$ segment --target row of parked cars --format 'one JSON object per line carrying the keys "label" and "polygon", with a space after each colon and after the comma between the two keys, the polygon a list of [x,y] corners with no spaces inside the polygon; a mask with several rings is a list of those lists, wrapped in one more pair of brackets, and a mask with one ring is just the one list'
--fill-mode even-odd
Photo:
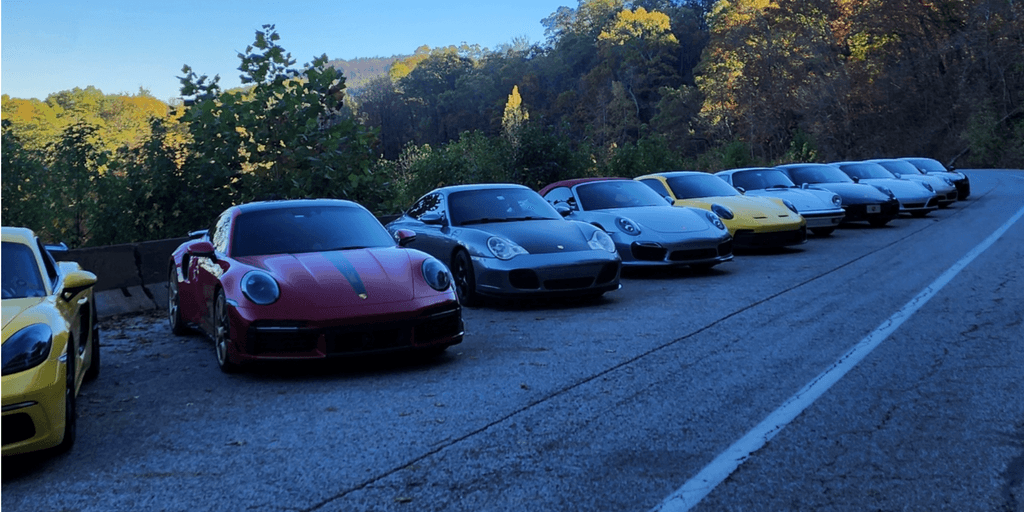
{"label": "row of parked cars", "polygon": [[[410,350],[438,354],[464,337],[463,307],[480,305],[487,297],[596,297],[619,288],[622,266],[688,266],[702,271],[733,259],[734,248],[783,247],[807,242],[807,230],[822,237],[831,234],[840,223],[863,221],[882,226],[901,213],[920,216],[970,194],[968,178],[926,158],[733,169],[713,174],[682,171],[658,173],[633,178],[586,178],[555,182],[538,191],[515,184],[479,184],[441,187],[426,194],[385,227],[365,208],[353,202],[331,199],[265,201],[232,206],[175,250],[169,259],[167,314],[174,334],[201,331],[213,339],[217,363],[223,372],[234,372],[255,361],[301,359]],[[66,451],[74,440],[76,395],[83,381],[98,375],[100,352],[92,287],[97,277],[72,263],[56,263],[51,253],[28,229],[3,227],[3,455],[55,448]]]}

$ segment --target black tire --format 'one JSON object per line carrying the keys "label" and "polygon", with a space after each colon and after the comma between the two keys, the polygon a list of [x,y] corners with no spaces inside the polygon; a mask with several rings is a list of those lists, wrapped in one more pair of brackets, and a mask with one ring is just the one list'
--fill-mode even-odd
{"label": "black tire", "polygon": [[239,372],[241,368],[239,364],[232,362],[228,353],[228,346],[231,341],[230,334],[230,324],[227,307],[226,298],[223,290],[218,290],[215,301],[214,316],[213,320],[215,353],[218,365],[222,372],[231,374]]}
{"label": "black tire", "polygon": [[75,385],[76,356],[76,352],[73,341],[69,339],[69,344],[67,348],[67,352],[65,402],[65,421],[62,441],[54,449],[55,454],[61,454],[66,453],[71,450],[75,442],[77,434],[77,401]]}
{"label": "black tire", "polygon": [[812,233],[819,236],[829,236],[835,231],[836,227],[829,227],[825,228],[811,228]]}
{"label": "black tire", "polygon": [[181,317],[180,308],[180,301],[176,268],[172,265],[170,269],[168,280],[168,318],[170,327],[173,334],[178,335],[183,335],[188,334],[190,330],[184,323]]}
{"label": "black tire", "polygon": [[92,330],[92,334],[90,348],[90,365],[83,378],[87,381],[92,381],[98,378],[100,371],[101,360],[100,349],[100,335],[98,325],[94,324]]}
{"label": "black tire", "polygon": [[475,289],[475,275],[470,257],[465,250],[459,250],[455,254],[452,260],[451,269],[456,293],[462,305],[466,307],[473,307],[479,304],[479,297]]}

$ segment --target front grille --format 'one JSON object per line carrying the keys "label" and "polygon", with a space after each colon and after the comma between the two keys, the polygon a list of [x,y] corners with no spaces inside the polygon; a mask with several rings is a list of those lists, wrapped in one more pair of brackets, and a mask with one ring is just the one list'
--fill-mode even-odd
{"label": "front grille", "polygon": [[639,261],[664,261],[667,252],[665,248],[660,246],[654,245],[639,244],[634,242],[630,247],[633,258]]}
{"label": "front grille", "polygon": [[540,286],[539,279],[535,271],[531,269],[516,269],[509,272],[509,280],[512,287],[520,289],[538,289]]}
{"label": "front grille", "polygon": [[670,254],[669,259],[674,262],[703,260],[716,258],[718,255],[718,250],[715,248],[706,248],[702,249],[681,250],[674,251]]}
{"label": "front grille", "polygon": [[929,200],[926,205],[928,207],[937,207],[938,203],[938,197],[934,197],[930,199]]}
{"label": "front grille", "polygon": [[926,206],[925,203],[904,203],[904,208],[908,209],[917,208],[922,208]]}
{"label": "front grille", "polygon": [[567,278],[546,280],[544,283],[545,288],[549,290],[563,290],[589,288],[594,283],[594,279],[590,277],[578,277],[576,278]]}
{"label": "front grille", "polygon": [[28,440],[35,436],[36,432],[33,421],[27,413],[17,413],[3,416],[2,421],[2,444],[6,445]]}
{"label": "front grille", "polygon": [[349,328],[341,327],[326,330],[327,354],[338,354],[364,352],[410,346],[412,339],[411,329],[405,328],[377,329],[363,327]]}

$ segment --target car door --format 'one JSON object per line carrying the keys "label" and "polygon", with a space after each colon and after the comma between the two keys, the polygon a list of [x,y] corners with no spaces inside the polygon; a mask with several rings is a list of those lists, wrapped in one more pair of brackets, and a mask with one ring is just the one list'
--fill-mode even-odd
{"label": "car door", "polygon": [[406,220],[394,226],[401,229],[411,229],[416,232],[416,238],[409,246],[435,256],[443,262],[447,263],[451,251],[445,249],[450,245],[447,241],[450,232],[449,217],[445,207],[444,195],[435,191],[424,196],[411,207],[405,214]]}

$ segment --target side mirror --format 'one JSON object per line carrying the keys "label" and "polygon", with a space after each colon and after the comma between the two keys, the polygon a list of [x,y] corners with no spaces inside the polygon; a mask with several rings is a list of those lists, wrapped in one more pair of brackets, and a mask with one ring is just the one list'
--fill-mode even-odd
{"label": "side mirror", "polygon": [[420,221],[426,224],[431,225],[444,225],[444,216],[442,212],[434,210],[436,211],[430,211],[425,213],[420,217]]}
{"label": "side mirror", "polygon": [[83,270],[79,270],[68,273],[64,278],[64,285],[62,297],[65,301],[69,301],[81,292],[95,285],[97,281],[96,275],[91,272]]}
{"label": "side mirror", "polygon": [[193,244],[186,250],[186,253],[192,257],[207,257],[217,261],[213,245],[207,241],[201,241]]}
{"label": "side mirror", "polygon": [[902,177],[901,173],[900,173],[896,172],[898,173],[893,173],[894,175],[897,179],[901,179]]}
{"label": "side mirror", "polygon": [[674,205],[674,200],[670,197],[672,196],[663,196],[666,201],[669,205]]}
{"label": "side mirror", "polygon": [[399,229],[393,234],[398,243],[399,247],[405,247],[414,242],[416,238],[416,234],[414,231],[405,229]]}
{"label": "side mirror", "polygon": [[563,217],[566,217],[572,213],[572,209],[564,204],[558,204],[554,206],[556,211]]}
{"label": "side mirror", "polygon": [[852,181],[855,183],[859,183],[860,181],[860,179],[859,178],[855,176],[851,176]]}
{"label": "side mirror", "polygon": [[742,187],[735,187],[741,194],[745,194],[746,190]]}
{"label": "side mirror", "polygon": [[208,230],[204,229],[203,230],[199,230],[193,231],[188,232],[188,238],[191,239],[199,239],[205,236],[208,232]]}

